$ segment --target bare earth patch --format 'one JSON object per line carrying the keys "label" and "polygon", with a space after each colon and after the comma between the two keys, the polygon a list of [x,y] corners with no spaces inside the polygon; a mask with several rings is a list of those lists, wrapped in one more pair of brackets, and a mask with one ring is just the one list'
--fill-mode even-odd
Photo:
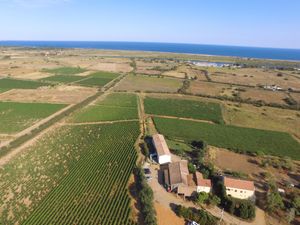
{"label": "bare earth patch", "polygon": [[96,89],[76,86],[66,86],[58,86],[54,88],[41,88],[33,90],[31,89],[15,89],[8,92],[4,93],[0,96],[0,101],[6,101],[27,102],[40,102],[59,103],[63,103],[70,104],[77,103],[92,95],[96,93]]}
{"label": "bare earth patch", "polygon": [[121,91],[144,91],[165,92],[175,92],[181,87],[182,83],[181,81],[177,79],[167,78],[160,78],[148,76],[140,75],[128,75],[130,76],[126,76],[114,90]]}
{"label": "bare earth patch", "polygon": [[258,89],[250,88],[245,91],[246,92],[241,92],[241,98],[246,99],[257,100],[261,100],[266,102],[267,103],[271,103],[286,104],[284,100],[283,99],[287,97],[286,93],[282,92],[274,91],[270,91]]}
{"label": "bare earth patch", "polygon": [[254,172],[260,172],[260,168],[256,165],[248,161],[253,160],[254,160],[253,157],[248,156],[240,154],[238,154],[228,150],[215,147],[209,146],[209,154],[211,159],[215,165],[219,168],[223,170],[227,170],[238,171],[248,174],[250,174]]}
{"label": "bare earth patch", "polygon": [[89,69],[94,70],[106,71],[111,72],[123,72],[125,73],[130,72],[132,71],[132,67],[128,64],[122,63],[96,63],[89,67]]}
{"label": "bare earth patch", "polygon": [[155,204],[154,204],[157,215],[157,219],[158,225],[184,225],[185,223],[184,219],[183,218],[179,218],[170,208],[167,208],[162,205],[159,203],[155,202]]}

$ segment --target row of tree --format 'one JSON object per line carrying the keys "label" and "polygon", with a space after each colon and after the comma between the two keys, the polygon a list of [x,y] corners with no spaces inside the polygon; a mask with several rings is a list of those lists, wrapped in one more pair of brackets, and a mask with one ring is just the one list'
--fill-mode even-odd
{"label": "row of tree", "polygon": [[156,225],[157,223],[155,210],[153,204],[153,192],[151,188],[148,184],[145,177],[143,170],[141,167],[137,167],[134,171],[135,176],[136,180],[136,184],[137,194],[140,201],[141,208],[141,212],[143,219],[144,225]]}

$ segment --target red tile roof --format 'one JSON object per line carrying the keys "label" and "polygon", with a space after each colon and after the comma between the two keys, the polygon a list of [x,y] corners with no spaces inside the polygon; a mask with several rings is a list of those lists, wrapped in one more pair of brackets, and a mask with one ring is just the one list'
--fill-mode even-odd
{"label": "red tile roof", "polygon": [[233,178],[225,177],[224,178],[224,186],[227,187],[239,189],[241,189],[253,191],[255,190],[254,182],[252,181],[242,180]]}
{"label": "red tile roof", "polygon": [[197,186],[211,187],[211,180],[207,179],[203,179],[203,175],[199,172],[196,172],[195,174],[196,178],[196,182]]}

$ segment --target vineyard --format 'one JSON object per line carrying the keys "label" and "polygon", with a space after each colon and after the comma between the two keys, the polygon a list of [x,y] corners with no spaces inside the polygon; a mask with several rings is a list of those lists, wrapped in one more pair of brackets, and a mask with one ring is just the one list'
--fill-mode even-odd
{"label": "vineyard", "polygon": [[136,95],[132,94],[110,94],[103,100],[98,102],[94,105],[88,107],[75,114],[71,120],[73,122],[81,123],[84,122],[112,121],[121,120],[127,120],[138,119],[137,100]]}
{"label": "vineyard", "polygon": [[41,71],[45,72],[59,75],[72,75],[85,72],[86,70],[82,68],[78,67],[59,67],[61,68],[48,69],[44,69]]}
{"label": "vineyard", "polygon": [[223,123],[221,108],[219,104],[213,103],[204,102],[188,100],[174,99],[169,99],[153,98],[147,97],[144,102],[145,108],[146,113],[150,114],[170,116],[195,119],[212,121],[218,123]]}
{"label": "vineyard", "polygon": [[106,72],[97,72],[92,74],[86,79],[82,80],[76,83],[81,85],[83,86],[100,87],[106,86],[105,85],[119,76],[119,74],[110,73]]}
{"label": "vineyard", "polygon": [[[0,102],[0,133],[12,133],[20,131],[32,125],[39,120],[47,117],[65,107],[67,105],[61,104],[35,103],[28,103],[6,102]],[[6,126],[2,126],[3,123]]]}
{"label": "vineyard", "polygon": [[105,99],[97,102],[97,104],[102,105],[110,106],[129,107],[137,107],[137,97],[135,94],[121,93],[115,93],[108,95]]}
{"label": "vineyard", "polygon": [[100,125],[65,126],[41,139],[38,143],[12,160],[0,169],[0,186],[1,190],[0,195],[0,209],[2,213],[0,224],[14,224],[18,223],[31,224],[128,224],[134,224],[130,217],[130,198],[128,194],[127,184],[137,157],[136,152],[133,146],[139,133],[139,127],[137,122],[125,122],[120,124]]}
{"label": "vineyard", "polygon": [[2,78],[4,79],[0,79],[0,89],[4,88],[5,89],[34,89],[38,88],[42,86],[45,86],[50,85],[41,82],[25,80],[18,80],[7,78]]}
{"label": "vineyard", "polygon": [[229,149],[240,152],[264,152],[262,153],[278,156],[287,156],[298,161],[300,158],[300,144],[287,133],[249,128],[238,127],[234,126],[213,124],[175,119],[154,118],[154,122],[159,132],[171,139],[182,139],[186,141],[203,140],[209,144],[215,146]]}
{"label": "vineyard", "polygon": [[68,83],[73,82],[84,79],[86,77],[82,76],[78,76],[66,75],[54,75],[56,76],[52,76],[41,79],[41,80],[55,83]]}

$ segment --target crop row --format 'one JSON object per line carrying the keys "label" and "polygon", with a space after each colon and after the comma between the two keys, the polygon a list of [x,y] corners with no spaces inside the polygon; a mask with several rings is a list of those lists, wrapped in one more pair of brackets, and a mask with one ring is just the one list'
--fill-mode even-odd
{"label": "crop row", "polygon": [[159,132],[171,139],[182,139],[188,142],[202,140],[213,146],[225,148],[239,152],[265,153],[266,154],[278,156],[286,156],[298,160],[300,159],[300,144],[288,133],[281,132],[248,128],[233,126],[190,121],[176,119],[154,118],[155,125]]}
{"label": "crop row", "polygon": [[[72,126],[64,127],[51,138],[47,138],[35,148],[18,157],[0,171],[1,183],[1,190],[14,190],[15,194],[12,199],[7,200],[7,192],[0,193],[0,202],[4,209],[0,223],[10,224],[23,222],[27,224],[135,224],[130,219],[130,200],[128,193],[127,184],[136,160],[137,155],[133,146],[139,132],[138,122],[125,122],[127,123],[104,125]],[[29,196],[32,203],[30,206],[20,205],[19,201]],[[18,191],[14,188],[21,185],[22,189]],[[27,177],[26,181],[22,180],[22,175]],[[47,190],[47,194],[40,194]],[[21,168],[19,162],[23,162]],[[13,217],[10,216],[13,211]]]}

